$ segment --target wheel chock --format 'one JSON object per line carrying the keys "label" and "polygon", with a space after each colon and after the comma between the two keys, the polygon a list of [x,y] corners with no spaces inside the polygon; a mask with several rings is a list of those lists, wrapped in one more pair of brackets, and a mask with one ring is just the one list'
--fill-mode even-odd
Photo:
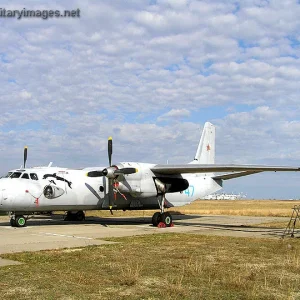
{"label": "wheel chock", "polygon": [[166,224],[163,222],[158,222],[160,223],[156,226],[159,228],[166,228]]}
{"label": "wheel chock", "polygon": [[[160,222],[157,226],[159,228],[166,228],[167,227],[165,223],[164,222]],[[169,227],[174,227],[174,223],[172,222]]]}

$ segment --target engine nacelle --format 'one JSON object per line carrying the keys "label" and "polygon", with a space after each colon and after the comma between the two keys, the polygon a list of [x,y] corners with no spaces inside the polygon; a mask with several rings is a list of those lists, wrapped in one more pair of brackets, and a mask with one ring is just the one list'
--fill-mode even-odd
{"label": "engine nacelle", "polygon": [[[157,187],[159,191],[167,193],[171,193],[180,192],[186,190],[189,186],[189,181],[183,178],[173,177],[157,177],[153,180],[155,180]],[[164,190],[162,189],[161,184],[165,185],[164,186]]]}
{"label": "engine nacelle", "polygon": [[180,176],[171,176],[167,177],[161,176],[156,176],[150,169],[154,166],[150,164],[136,163],[122,163],[122,165],[117,167],[123,168],[134,167],[139,171],[137,173],[121,176],[117,178],[118,185],[116,186],[120,192],[125,193],[129,193],[133,196],[144,198],[145,197],[157,196],[158,194],[165,193],[173,193],[182,191],[186,190],[189,186],[189,182],[185,179]]}

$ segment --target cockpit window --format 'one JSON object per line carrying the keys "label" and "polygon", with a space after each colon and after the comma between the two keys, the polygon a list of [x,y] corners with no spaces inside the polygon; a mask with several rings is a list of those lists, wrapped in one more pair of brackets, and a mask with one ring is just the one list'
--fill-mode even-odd
{"label": "cockpit window", "polygon": [[38,180],[38,178],[37,174],[33,173],[30,173],[30,178],[33,180]]}
{"label": "cockpit window", "polygon": [[14,172],[8,172],[6,176],[3,178],[9,178],[12,174]]}
{"label": "cockpit window", "polygon": [[21,178],[24,179],[29,179],[29,177],[28,173],[24,173]]}
{"label": "cockpit window", "polygon": [[10,178],[19,178],[20,177],[22,173],[20,172],[13,172],[15,173],[11,174]]}

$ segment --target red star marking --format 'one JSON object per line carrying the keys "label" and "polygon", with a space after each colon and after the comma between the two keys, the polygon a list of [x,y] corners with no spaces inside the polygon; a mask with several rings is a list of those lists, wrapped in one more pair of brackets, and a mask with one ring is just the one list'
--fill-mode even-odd
{"label": "red star marking", "polygon": [[205,147],[207,147],[207,151],[210,151],[211,149],[209,144]]}

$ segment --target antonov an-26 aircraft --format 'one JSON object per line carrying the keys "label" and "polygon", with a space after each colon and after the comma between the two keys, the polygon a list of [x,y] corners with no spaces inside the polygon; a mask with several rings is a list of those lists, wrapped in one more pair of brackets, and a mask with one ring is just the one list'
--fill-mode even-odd
{"label": "antonov an-26 aircraft", "polygon": [[153,226],[172,226],[172,216],[164,210],[171,207],[184,205],[222,189],[222,181],[265,171],[300,171],[299,167],[253,165],[221,165],[215,164],[215,126],[207,122],[204,127],[194,160],[188,164],[172,165],[162,165],[146,163],[125,162],[112,165],[112,139],[108,138],[108,150],[109,166],[105,168],[98,168],[72,169],[48,166],[44,167],[26,168],[27,148],[24,149],[24,168],[10,171],[5,178],[0,179],[0,211],[10,212],[10,226],[24,227],[28,218],[33,212],[46,211],[67,211],[66,220],[84,220],[85,216],[84,211],[89,210],[115,210],[160,209],[152,217]]}

